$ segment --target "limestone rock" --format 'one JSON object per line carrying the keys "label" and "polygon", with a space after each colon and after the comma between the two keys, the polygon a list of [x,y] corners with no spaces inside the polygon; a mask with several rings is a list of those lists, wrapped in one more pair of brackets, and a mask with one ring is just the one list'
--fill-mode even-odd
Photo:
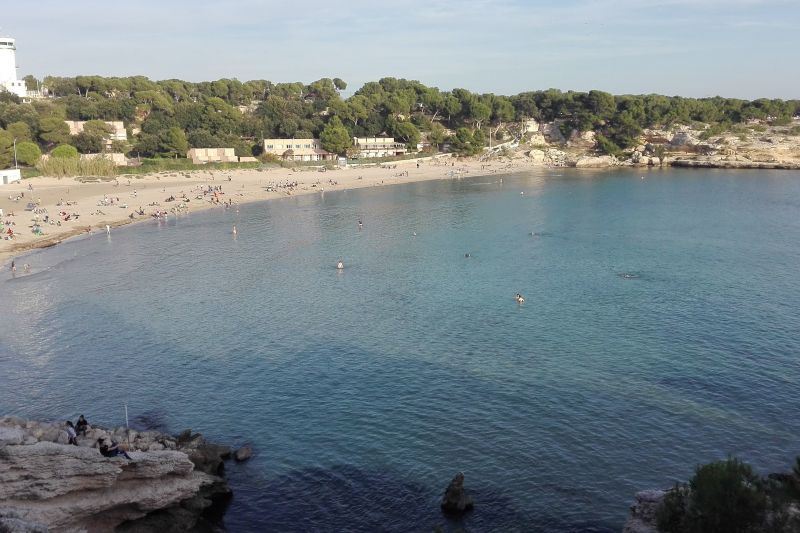
{"label": "limestone rock", "polygon": [[527,155],[533,162],[539,163],[543,163],[545,160],[545,152],[541,150],[533,149],[528,152]]}
{"label": "limestone rock", "polygon": [[22,429],[14,427],[0,427],[0,446],[11,444],[11,445],[15,445],[22,444],[25,438],[25,434]]}
{"label": "limestone rock", "polygon": [[566,140],[561,132],[559,125],[559,122],[554,122],[548,123],[541,125],[541,131],[545,138],[551,143],[564,144]]}
{"label": "limestone rock", "polygon": [[656,524],[656,512],[658,507],[663,500],[667,492],[662,490],[646,490],[637,493],[635,497],[635,503],[631,506],[629,518],[624,526],[623,533],[659,533]]}
{"label": "limestone rock", "polygon": [[0,533],[48,533],[48,528],[42,524],[28,521],[22,519],[17,511],[10,509],[0,509]]}
{"label": "limestone rock", "polygon": [[444,512],[456,514],[461,514],[473,508],[473,500],[471,496],[466,495],[463,485],[464,481],[464,477],[463,473],[458,473],[450,483],[446,490],[441,503],[441,507]]}
{"label": "limestone rock", "polygon": [[252,457],[253,453],[252,448],[248,446],[244,446],[236,450],[234,455],[234,459],[239,462],[245,461]]}
{"label": "limestone rock", "polygon": [[601,168],[614,166],[616,163],[616,159],[614,156],[607,155],[603,156],[596,156],[598,157],[587,156],[579,157],[575,164],[576,168]]}
{"label": "limestone rock", "polygon": [[673,146],[693,146],[698,144],[698,140],[688,131],[680,131],[675,133],[669,143]]}
{"label": "limestone rock", "polygon": [[[140,519],[155,511],[176,509],[186,530],[193,528],[201,510],[212,504],[212,499],[230,492],[223,479],[197,468],[185,451],[163,450],[167,443],[176,444],[170,437],[153,432],[129,432],[123,428],[108,431],[93,427],[87,436],[79,438],[79,446],[60,444],[49,439],[59,440],[61,433],[65,434],[60,423],[32,423],[0,417],[0,531],[74,531],[111,532],[121,524]],[[230,448],[207,443],[199,436],[189,441],[197,446],[188,453],[198,452],[214,466],[208,469],[221,472],[220,457],[230,454]],[[120,443],[131,443],[131,461],[120,457],[108,458],[101,455],[94,445],[100,436],[107,436]]]}

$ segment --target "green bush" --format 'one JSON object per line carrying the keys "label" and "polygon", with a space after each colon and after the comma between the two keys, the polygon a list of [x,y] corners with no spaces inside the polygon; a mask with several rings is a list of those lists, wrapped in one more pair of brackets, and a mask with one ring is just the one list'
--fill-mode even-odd
{"label": "green bush", "polygon": [[19,163],[29,166],[35,165],[39,160],[42,154],[38,145],[32,142],[21,142],[17,144],[17,159]]}
{"label": "green bush", "polygon": [[750,466],[735,458],[726,459],[698,467],[688,486],[677,486],[667,496],[657,511],[656,518],[659,529],[667,533],[747,533],[757,531],[765,531],[764,527],[768,501],[764,481],[755,474]]}
{"label": "green bush", "polygon": [[787,126],[792,123],[791,122],[791,117],[787,115],[783,115],[785,116],[780,116],[771,121],[771,125],[774,126]]}
{"label": "green bush", "polygon": [[78,159],[79,155],[78,150],[73,146],[66,144],[61,144],[52,150],[50,154],[52,158],[61,158]]}
{"label": "green bush", "polygon": [[689,513],[689,521],[693,531],[709,533],[743,533],[749,531],[755,526],[763,522],[767,503],[761,480],[748,465],[735,458],[728,458],[727,460],[715,462],[699,467],[690,483],[691,495]]}
{"label": "green bush", "polygon": [[681,485],[677,483],[672,491],[668,492],[656,513],[656,521],[659,531],[666,533],[684,533],[687,529],[687,516],[689,497],[689,489],[685,484]]}
{"label": "green bush", "polygon": [[617,157],[621,155],[622,149],[616,144],[605,136],[601,134],[596,134],[596,142],[598,147],[603,153]]}

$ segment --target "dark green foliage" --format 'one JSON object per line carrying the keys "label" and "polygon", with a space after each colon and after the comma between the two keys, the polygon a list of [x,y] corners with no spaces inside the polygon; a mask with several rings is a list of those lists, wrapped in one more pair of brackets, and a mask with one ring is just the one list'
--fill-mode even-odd
{"label": "dark green foliage", "polygon": [[659,528],[667,533],[744,533],[769,530],[765,523],[768,499],[764,481],[754,473],[751,467],[734,457],[697,467],[696,472],[688,485],[676,486],[674,490],[667,496],[657,512],[657,523]]}
{"label": "dark green foliage", "polygon": [[50,157],[57,158],[78,159],[79,155],[78,150],[73,146],[66,144],[62,144],[51,150]]}
{"label": "dark green foliage", "polygon": [[656,513],[656,522],[659,530],[664,533],[683,533],[687,531],[687,519],[689,499],[689,491],[687,486],[676,483],[672,491],[668,492]]}
{"label": "dark green foliage", "polygon": [[[479,130],[473,132],[467,128],[463,127],[457,130],[455,134],[450,139],[453,149],[458,153],[464,155],[474,155],[480,152],[483,146],[482,142],[483,137]],[[479,134],[478,140],[475,138],[475,134]]]}
{"label": "dark green foliage", "polygon": [[34,166],[39,160],[41,156],[41,151],[38,145],[32,142],[26,141],[18,142],[16,147],[18,163],[23,165]]}
{"label": "dark green foliage", "polygon": [[[231,79],[194,83],[175,79],[154,81],[142,76],[120,77],[81,76],[73,77],[46,77],[42,84],[54,98],[23,103],[14,95],[0,92],[0,128],[21,122],[29,127],[29,137],[45,149],[71,140],[62,120],[123,120],[129,128],[141,128],[142,135],[129,138],[134,151],[151,156],[179,153],[164,137],[173,127],[184,131],[190,146],[233,145],[233,138],[262,139],[268,137],[319,137],[336,116],[349,137],[391,135],[413,147],[420,133],[430,132],[433,144],[443,143],[442,126],[454,132],[466,127],[472,132],[490,129],[500,135],[503,124],[528,118],[546,122],[558,120],[566,136],[574,130],[594,132],[606,140],[599,146],[604,152],[617,154],[638,142],[643,128],[703,122],[713,125],[703,135],[709,136],[728,131],[753,119],[771,120],[772,125],[789,125],[790,117],[800,114],[800,102],[763,99],[749,101],[717,97],[698,99],[654,95],[616,96],[600,91],[578,92],[553,89],[526,92],[513,96],[474,93],[461,87],[445,92],[417,81],[388,77],[365,84],[346,100],[340,94],[348,85],[339,78],[325,78],[309,83],[275,83],[265,80],[240,81]],[[464,133],[454,136],[460,153],[475,153],[486,140],[465,139]],[[77,143],[86,152],[91,141],[83,139]],[[25,78],[30,87],[36,87],[37,79]],[[236,152],[245,152],[242,144]]]}
{"label": "dark green foliage", "polygon": [[330,152],[342,155],[346,153],[347,148],[352,145],[352,139],[348,131],[343,125],[341,120],[334,115],[320,135],[320,140],[324,149]]}
{"label": "dark green foliage", "polygon": [[79,152],[85,154],[102,152],[105,146],[105,142],[103,137],[95,135],[85,131],[84,131],[72,137],[71,143]]}
{"label": "dark green foliage", "polygon": [[766,496],[762,490],[761,481],[750,466],[735,458],[708,464],[698,468],[694,477],[690,482],[690,490],[689,525],[692,531],[708,533],[744,533],[763,522],[766,509]]}
{"label": "dark green foliage", "polygon": [[610,155],[619,156],[622,152],[621,148],[608,138],[601,134],[596,134],[596,142],[599,149],[604,153]]}

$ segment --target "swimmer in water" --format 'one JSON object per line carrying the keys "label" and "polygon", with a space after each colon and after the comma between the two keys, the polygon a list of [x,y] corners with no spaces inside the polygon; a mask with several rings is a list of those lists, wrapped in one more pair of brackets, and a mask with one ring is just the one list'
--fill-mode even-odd
{"label": "swimmer in water", "polygon": [[524,303],[524,298],[521,294],[517,293],[516,297],[515,295],[515,300],[520,304]]}
{"label": "swimmer in water", "polygon": [[358,223],[359,229],[362,229],[363,225],[362,221],[359,218]]}
{"label": "swimmer in water", "polygon": [[235,235],[237,235],[237,229],[235,225],[234,225],[232,230],[232,234]]}
{"label": "swimmer in water", "polygon": [[344,264],[342,260],[340,259],[339,259],[336,266],[337,270],[343,270],[344,268]]}
{"label": "swimmer in water", "polygon": [[412,236],[417,236],[417,233],[416,232],[412,232]]}

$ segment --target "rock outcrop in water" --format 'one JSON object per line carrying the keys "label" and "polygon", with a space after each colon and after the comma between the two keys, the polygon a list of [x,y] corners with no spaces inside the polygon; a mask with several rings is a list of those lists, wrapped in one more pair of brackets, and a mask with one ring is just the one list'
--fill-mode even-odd
{"label": "rock outcrop in water", "polygon": [[[68,437],[62,425],[28,421],[13,417],[0,418],[0,531],[86,531],[90,533],[112,531],[153,531],[167,524],[170,531],[189,531],[204,521],[203,515],[218,505],[224,506],[231,492],[222,476],[222,459],[230,456],[230,448],[209,443],[198,434],[190,434],[184,441],[153,431],[143,432],[94,428],[78,438],[78,446],[67,444]],[[120,443],[130,443],[131,461],[121,457],[105,458],[94,445],[99,437],[108,437]],[[207,524],[207,531],[215,527]]]}
{"label": "rock outcrop in water", "polygon": [[441,503],[442,510],[448,513],[455,514],[461,514],[473,508],[474,505],[472,497],[466,494],[463,485],[464,481],[464,477],[463,473],[458,473],[450,483],[446,490]]}
{"label": "rock outcrop in water", "polygon": [[656,512],[658,507],[666,495],[666,491],[660,490],[647,490],[636,493],[635,501],[630,510],[630,515],[623,529],[623,533],[659,533],[656,524]]}

